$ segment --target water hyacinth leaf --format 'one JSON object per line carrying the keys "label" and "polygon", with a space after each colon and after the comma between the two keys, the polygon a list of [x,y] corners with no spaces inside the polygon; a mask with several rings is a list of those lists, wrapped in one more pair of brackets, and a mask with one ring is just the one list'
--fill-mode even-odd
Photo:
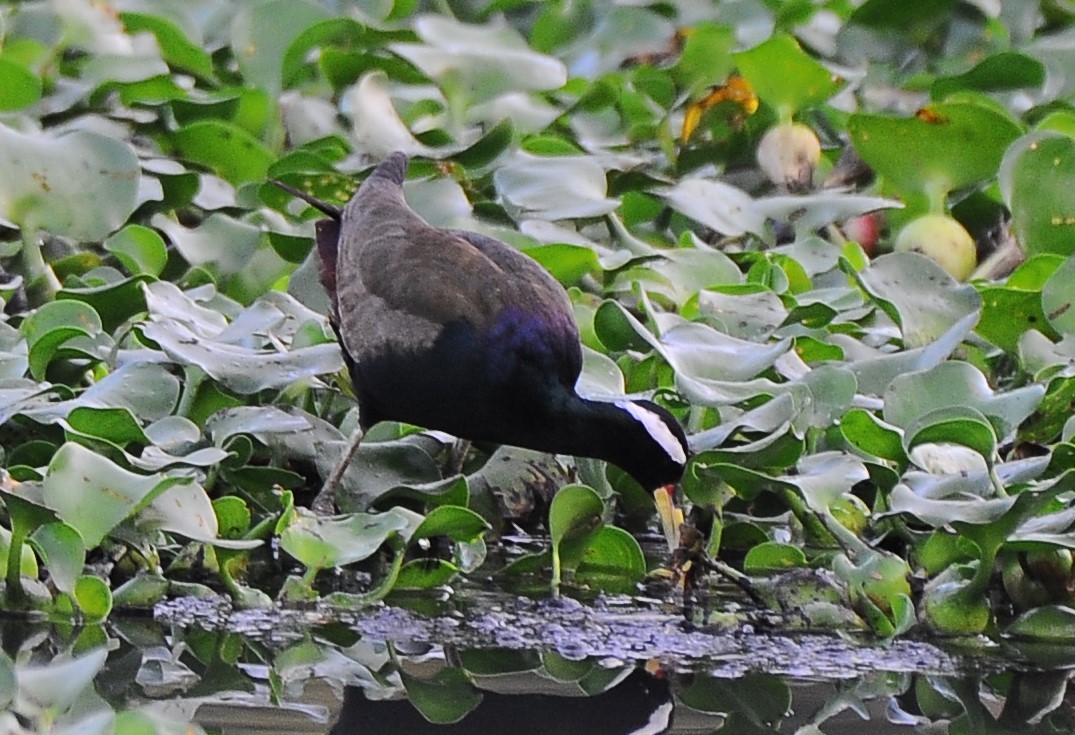
{"label": "water hyacinth leaf", "polygon": [[107,618],[112,608],[113,603],[111,591],[106,581],[95,575],[81,575],[76,583],[73,595],[84,617],[89,621],[101,621]]}
{"label": "water hyacinth leaf", "polygon": [[82,537],[76,529],[66,523],[55,521],[40,526],[30,535],[29,540],[49,571],[49,578],[58,591],[74,595],[75,586],[84,569],[86,554],[86,550]]}
{"label": "water hyacinth leaf", "polygon": [[424,156],[435,157],[436,151],[417,140],[397,112],[390,94],[388,77],[383,71],[373,71],[366,74],[343,94],[341,100],[341,109],[352,121],[351,136],[358,147],[365,149],[374,157],[382,158],[394,151],[401,151],[410,156]]}
{"label": "water hyacinth leaf", "polygon": [[743,288],[731,287],[706,289],[698,292],[697,305],[698,312],[708,320],[715,321],[719,330],[733,337],[756,342],[761,342],[769,338],[788,317],[788,311],[778,296],[771,291],[759,286],[744,286]]}
{"label": "water hyacinth leaf", "polygon": [[188,478],[136,475],[116,465],[109,460],[77,444],[66,443],[57,451],[50,464],[43,485],[43,498],[46,505],[55,510],[58,517],[81,533],[87,548],[95,548],[113,528],[149,504],[158,496],[173,486],[190,482]]}
{"label": "water hyacinth leaf", "polygon": [[42,87],[41,80],[24,66],[9,59],[0,59],[0,111],[9,111],[21,109],[33,104],[41,97]]}
{"label": "water hyacinth leaf", "polygon": [[733,419],[723,421],[720,425],[707,430],[689,435],[688,440],[691,452],[695,454],[721,446],[730,438],[741,431],[754,432],[765,434],[779,434],[782,427],[787,428],[799,410],[794,397],[789,393],[784,393]]}
{"label": "water hyacinth leaf", "polygon": [[902,467],[906,465],[907,459],[903,446],[901,429],[880,419],[872,413],[863,409],[856,408],[847,412],[840,420],[841,435],[855,448],[870,455],[893,462]]}
{"label": "water hyacinth leaf", "polygon": [[316,3],[306,1],[276,0],[244,8],[236,16],[231,25],[231,45],[236,59],[245,79],[274,95],[282,89],[281,79],[283,62],[290,46],[307,28],[328,18],[327,10]]}
{"label": "water hyacinth leaf", "polygon": [[1022,338],[1037,328],[1047,328],[1049,321],[1042,304],[1041,290],[1028,290],[1011,288],[1004,286],[982,286],[980,290],[983,306],[982,316],[975,332],[1006,352],[1014,353],[1019,351]]}
{"label": "water hyacinth leaf", "polygon": [[892,253],[876,259],[865,269],[855,274],[860,284],[901,326],[905,345],[912,348],[933,343],[964,318],[981,313],[982,300],[976,289],[969,285],[958,285],[935,261],[916,253]]}
{"label": "water hyacinth leaf", "polygon": [[1035,132],[1025,136],[1012,145],[1005,154],[998,176],[998,181],[1007,206],[1011,209],[1013,233],[1029,255],[1052,253],[1063,256],[1073,254],[1072,235],[1075,230],[1075,191],[1072,187],[1075,182],[1075,141],[1067,135],[1047,132]]}
{"label": "water hyacinth leaf", "polygon": [[739,284],[744,279],[735,263],[727,256],[718,251],[695,248],[690,249],[683,248],[662,252],[663,257],[647,264],[649,268],[666,278],[671,285],[671,292],[677,304],[684,302],[700,290],[705,288]]}
{"label": "water hyacinth leaf", "polygon": [[100,333],[102,326],[100,318],[95,310],[90,306],[76,301],[62,300],[48,303],[38,309],[25,319],[20,326],[20,331],[26,339],[29,349],[29,364],[31,375],[38,380],[43,379],[48,365],[64,347],[66,343],[79,337],[91,338]]}
{"label": "water hyacinth leaf", "polygon": [[1015,52],[1000,52],[988,56],[972,68],[962,74],[941,77],[934,81],[930,89],[931,98],[939,101],[960,90],[1003,91],[1040,87],[1045,82],[1045,67],[1042,62],[1024,54]]}
{"label": "water hyacinth leaf", "polygon": [[452,160],[468,169],[478,169],[489,165],[506,150],[513,140],[515,129],[510,118],[505,118],[490,128],[476,141],[467,148],[452,155]]}
{"label": "water hyacinth leaf", "polygon": [[577,245],[563,244],[537,246],[526,249],[526,254],[538,262],[560,282],[568,285],[575,284],[587,275],[601,272],[601,268],[597,255],[593,249]]}
{"label": "water hyacinth leaf", "polygon": [[579,563],[586,545],[602,525],[602,517],[604,510],[604,504],[594,489],[581,485],[568,485],[557,492],[550,506],[549,515],[549,528],[553,559],[553,585],[558,586],[561,581],[562,569],[575,569]]}
{"label": "water hyacinth leaf", "polygon": [[159,276],[167,262],[167,248],[161,236],[154,230],[139,224],[129,224],[107,238],[103,244],[104,248],[115,256],[132,275],[140,275]]}
{"label": "water hyacinth leaf", "polygon": [[454,541],[461,542],[471,541],[478,538],[487,530],[491,528],[487,522],[479,515],[468,508],[449,505],[443,505],[432,509],[414,531],[411,537],[411,541],[436,536],[446,536]]}
{"label": "water hyacinth leaf", "polygon": [[22,412],[40,423],[50,423],[66,418],[73,412],[81,408],[109,410],[126,409],[140,422],[154,421],[171,414],[179,398],[180,383],[163,365],[149,362],[132,362],[110,373],[92,385],[75,398],[33,407]]}
{"label": "water hyacinth leaf", "polygon": [[[145,311],[146,307],[141,284],[149,280],[150,276],[142,275],[126,278],[107,267],[102,267],[85,274],[85,280],[104,278],[110,280],[100,285],[86,286],[66,285],[57,295],[57,299],[81,301],[88,304],[96,310],[106,331],[113,332],[122,324],[132,317]],[[60,274],[59,263],[54,263],[54,269]]]}
{"label": "water hyacinth leaf", "polygon": [[[257,251],[262,238],[262,232],[259,228],[219,213],[213,213],[195,228],[188,228],[161,215],[155,215],[152,224],[166,234],[173,245],[186,261],[193,266],[204,266],[223,276],[239,273],[247,267]],[[221,247],[221,242],[226,242],[229,246]]]}
{"label": "water hyacinth leaf", "polygon": [[498,193],[509,203],[531,216],[548,220],[585,217],[597,217],[610,213],[619,206],[619,200],[607,198],[607,183],[605,171],[592,157],[568,156],[543,158],[521,153],[494,171],[494,181]]}
{"label": "water hyacinth leaf", "polygon": [[1043,287],[1041,294],[1041,304],[1050,325],[1058,333],[1062,335],[1075,335],[1075,291],[1072,286],[1072,280],[1075,276],[1075,267],[1070,258],[1064,261],[1048,280]]}
{"label": "water hyacinth leaf", "polygon": [[575,579],[579,583],[602,591],[628,593],[633,592],[646,573],[646,561],[639,543],[632,535],[620,528],[604,525],[585,547],[581,560],[575,570]]}
{"label": "water hyacinth leaf", "polygon": [[100,240],[123,224],[136,208],[140,172],[137,157],[125,142],[89,131],[78,130],[56,137],[41,133],[22,133],[0,124],[0,168],[6,172],[0,183],[0,215],[29,232],[40,230],[84,240]]}
{"label": "water hyacinth leaf", "polygon": [[859,393],[880,396],[886,392],[894,379],[906,373],[927,370],[940,364],[949,358],[973,329],[980,316],[975,312],[958,321],[937,340],[923,347],[851,361],[847,366],[857,377]]}
{"label": "water hyacinth leaf", "polygon": [[46,711],[63,712],[73,705],[91,684],[104,665],[109,651],[102,647],[68,659],[58,659],[46,664],[18,666],[16,670],[18,688],[15,700],[15,710],[26,715],[35,715]]}
{"label": "water hyacinth leaf", "polygon": [[752,86],[761,100],[777,109],[781,119],[787,119],[804,107],[823,103],[837,92],[843,84],[842,80],[805,52],[793,37],[785,35],[777,35],[750,49],[734,54],[734,59],[740,73]]}
{"label": "water hyacinth leaf", "polygon": [[906,484],[898,484],[889,495],[890,512],[909,514],[936,528],[951,525],[979,545],[982,550],[999,548],[1022,523],[1060,493],[1071,489],[1073,477],[1070,470],[1060,477],[1042,486],[1036,486],[1022,491],[1018,496],[985,498],[969,496],[962,492],[945,498],[923,497]]}
{"label": "water hyacinth leaf", "polygon": [[731,72],[734,65],[732,53],[735,46],[735,38],[732,29],[726,26],[708,22],[703,22],[692,26],[691,33],[687,35],[682,54],[671,71],[673,76],[682,87],[693,92],[723,82]]}
{"label": "water hyacinth leaf", "polygon": [[472,104],[490,99],[507,92],[550,90],[561,88],[567,80],[567,71],[562,61],[532,50],[521,35],[501,19],[485,25],[465,24],[444,16],[422,15],[414,20],[414,29],[424,44],[396,43],[389,46],[391,50],[412,63],[431,79],[439,83],[449,99],[461,93],[466,103]]}
{"label": "water hyacinth leaf", "polygon": [[277,433],[289,433],[309,431],[311,426],[308,420],[301,416],[294,415],[272,406],[238,406],[215,413],[206,423],[206,431],[216,446],[224,446],[231,437],[243,434],[248,434],[257,438],[266,443],[270,435]]}
{"label": "water hyacinth leaf", "polygon": [[583,364],[581,372],[575,386],[576,392],[585,397],[608,396],[624,395],[625,389],[623,373],[615,362],[604,354],[583,345]]}
{"label": "water hyacinth leaf", "polygon": [[165,62],[175,69],[192,74],[203,80],[210,81],[215,78],[212,59],[209,53],[198,44],[189,39],[181,28],[171,20],[161,15],[132,12],[122,12],[119,16],[127,33],[132,34],[147,30],[155,36]]}
{"label": "water hyacinth leaf", "polygon": [[[10,519],[10,529],[0,526],[0,558],[3,562],[0,571],[7,570],[7,584],[18,585],[18,574],[36,579],[39,570],[36,558],[30,548],[22,544],[33,532],[45,525],[55,522],[56,516],[52,510],[42,505],[33,485],[19,485],[6,478],[5,486],[0,495],[3,499]],[[17,545],[19,557],[16,562],[12,557],[13,545]]]}
{"label": "water hyacinth leaf", "polygon": [[910,118],[898,118],[877,114],[855,114],[848,120],[848,129],[855,151],[885,180],[905,193],[945,194],[954,189],[974,184],[993,177],[996,173],[1005,149],[1021,132],[1019,125],[1008,116],[991,107],[967,102],[952,102],[927,105]]}
{"label": "water hyacinth leaf", "polygon": [[157,281],[143,284],[147,306],[151,316],[181,320],[200,333],[209,336],[216,335],[227,327],[228,322],[223,313],[203,305],[191,294],[185,293],[174,284],[164,281]]}
{"label": "water hyacinth leaf", "polygon": [[1022,614],[1005,629],[1005,635],[1014,638],[1061,642],[1067,643],[1075,640],[1075,609],[1062,605],[1047,605],[1030,610]]}
{"label": "water hyacinth leaf", "polygon": [[144,530],[157,530],[180,534],[191,540],[211,544],[229,549],[250,549],[260,545],[262,541],[220,538],[216,513],[205,489],[199,484],[188,479],[184,482],[172,483],[152,499],[139,513],[136,519],[137,527]]}
{"label": "water hyacinth leaf", "polygon": [[[342,510],[364,511],[393,490],[405,494],[408,489],[420,494],[423,487],[435,493],[451,492],[458,487],[455,478],[442,479],[439,468],[433,457],[423,448],[407,441],[363,442],[342,478],[336,502]],[[320,475],[326,478],[339,459],[336,446],[341,453],[345,445],[342,441],[337,444],[326,446],[316,459]]]}
{"label": "water hyacinth leaf", "polygon": [[423,517],[400,506],[379,514],[357,513],[322,518],[300,507],[293,507],[281,519],[277,529],[282,549],[310,569],[327,569],[363,560],[375,553],[387,540],[398,536],[406,541],[421,522]]}
{"label": "water hyacinth leaf", "polygon": [[764,235],[766,227],[766,217],[759,211],[753,198],[742,190],[722,182],[705,179],[689,178],[680,181],[674,186],[659,193],[674,210],[719,233],[731,237],[737,237],[747,234]]}
{"label": "water hyacinth leaf", "polygon": [[430,590],[448,584],[460,571],[456,565],[443,559],[429,558],[418,558],[405,563],[401,568],[398,576],[393,587],[394,590]]}
{"label": "water hyacinth leaf", "polygon": [[175,131],[173,138],[178,151],[187,161],[201,165],[233,184],[240,184],[264,179],[270,166],[276,158],[263,143],[241,127],[223,120],[203,120],[193,122]]}
{"label": "water hyacinth leaf", "polygon": [[981,412],[996,428],[996,434],[1003,439],[1037,409],[1046,389],[1041,385],[1030,385],[1003,393],[992,391],[985,377],[978,369],[968,363],[952,361],[940,364],[928,370],[902,375],[893,380],[885,394],[884,421],[906,429],[923,416],[941,408],[966,406]]}
{"label": "water hyacinth leaf", "polygon": [[128,444],[135,443],[144,446],[150,443],[138,422],[129,409],[123,407],[107,408],[94,408],[83,406],[74,408],[67,416],[67,427],[74,433],[103,440],[120,447],[124,447]]}
{"label": "water hyacinth leaf", "polygon": [[904,436],[904,448],[910,454],[913,449],[923,444],[953,444],[970,448],[983,457],[991,465],[997,449],[997,437],[993,427],[988,420],[980,411],[968,406],[947,406],[927,412],[910,423],[906,428]]}
{"label": "water hyacinth leaf", "polygon": [[400,679],[406,692],[408,701],[416,708],[427,721],[436,725],[450,725],[460,722],[482,702],[481,691],[475,687],[466,671],[461,668],[442,668],[430,678],[422,679],[401,672]]}
{"label": "water hyacinth leaf", "polygon": [[811,510],[818,513],[827,514],[830,508],[844,495],[850,492],[856,484],[869,479],[869,473],[861,459],[841,452],[824,452],[805,457],[798,464],[796,473],[780,478],[784,483],[798,487]]}
{"label": "water hyacinth leaf", "polygon": [[790,348],[792,340],[786,339],[769,344],[750,342],[731,337],[701,323],[683,323],[668,330],[660,338],[660,352],[678,374],[700,381],[744,381],[754,377],[771,367],[778,358]]}
{"label": "water hyacinth leaf", "polygon": [[744,571],[750,574],[763,574],[808,566],[804,552],[795,545],[773,542],[766,542],[752,547],[744,559],[743,564]]}
{"label": "water hyacinth leaf", "polygon": [[794,422],[797,429],[810,428],[824,429],[837,423],[850,407],[856,395],[857,381],[853,372],[841,366],[833,365],[821,365],[811,370],[796,382],[809,389],[809,396],[802,411]]}
{"label": "water hyacinth leaf", "polygon": [[228,388],[240,394],[246,395],[269,389],[284,388],[301,379],[323,374],[335,373],[344,366],[338,346],[334,344],[323,344],[286,351],[252,349],[218,341],[199,335],[183,322],[162,319],[142,326],[144,335],[158,344],[170,358],[181,365],[195,365]]}

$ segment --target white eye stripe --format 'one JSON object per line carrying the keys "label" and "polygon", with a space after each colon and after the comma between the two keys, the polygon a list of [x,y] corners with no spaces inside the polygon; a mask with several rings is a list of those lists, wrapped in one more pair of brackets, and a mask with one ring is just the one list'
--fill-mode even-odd
{"label": "white eye stripe", "polygon": [[669,428],[662,418],[653,412],[635,403],[625,400],[616,402],[613,404],[625,411],[638,421],[646,430],[649,435],[659,444],[673,461],[681,465],[685,465],[687,460],[685,451],[678,439]]}

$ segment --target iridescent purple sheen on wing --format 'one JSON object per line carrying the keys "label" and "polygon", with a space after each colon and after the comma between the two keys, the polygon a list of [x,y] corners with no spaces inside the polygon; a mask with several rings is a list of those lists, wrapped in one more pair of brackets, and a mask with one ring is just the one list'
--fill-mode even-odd
{"label": "iridescent purple sheen on wing", "polygon": [[579,345],[577,328],[569,313],[553,310],[543,310],[536,313],[517,306],[510,306],[500,312],[483,334],[483,341],[497,356],[496,370],[506,377],[515,371],[521,364],[557,376],[560,383],[568,387],[573,386],[581,370],[581,350]]}

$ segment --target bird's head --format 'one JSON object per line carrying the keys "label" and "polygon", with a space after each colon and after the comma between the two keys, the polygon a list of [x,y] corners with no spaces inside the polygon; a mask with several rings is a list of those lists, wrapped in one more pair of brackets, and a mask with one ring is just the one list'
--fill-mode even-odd
{"label": "bird's head", "polygon": [[632,420],[624,424],[629,427],[632,441],[625,445],[625,450],[616,463],[633,477],[646,489],[651,490],[680,482],[690,455],[686,436],[680,424],[670,412],[651,401],[639,400],[619,400],[613,404]]}

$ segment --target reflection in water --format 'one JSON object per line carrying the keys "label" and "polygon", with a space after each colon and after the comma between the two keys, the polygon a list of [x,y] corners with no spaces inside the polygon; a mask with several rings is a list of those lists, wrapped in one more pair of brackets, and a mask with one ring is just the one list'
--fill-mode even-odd
{"label": "reflection in water", "polygon": [[[361,689],[352,686],[346,690],[340,717],[330,732],[334,735],[371,735],[407,733],[412,735],[510,732],[514,735],[623,735],[630,733],[653,735],[670,732],[672,722],[673,700],[668,681],[662,672],[651,673],[644,668],[623,671],[625,676],[606,691],[587,697],[576,688],[574,694],[530,691],[504,692],[476,690],[475,706],[458,721],[441,725],[433,725],[407,700],[375,701],[368,699]],[[541,682],[530,682],[531,686],[542,686]]]}
{"label": "reflection in water", "polygon": [[207,630],[194,626],[167,628],[147,619],[116,621],[110,628],[35,628],[23,621],[0,621],[0,732],[25,733],[45,731],[138,733],[193,732],[348,734],[407,733],[609,734],[632,733],[809,733],[813,735],[909,735],[931,733],[987,735],[1040,735],[1075,732],[1075,697],[1069,689],[1072,654],[1060,645],[1033,652],[1041,670],[1030,671],[1028,648],[1018,648],[1021,670],[981,669],[943,676],[933,672],[858,672],[854,646],[847,649],[848,677],[841,679],[779,676],[758,670],[742,676],[740,661],[731,666],[717,658],[628,662],[612,658],[576,660],[546,649],[472,648],[416,642],[388,643],[341,625],[259,631]]}

